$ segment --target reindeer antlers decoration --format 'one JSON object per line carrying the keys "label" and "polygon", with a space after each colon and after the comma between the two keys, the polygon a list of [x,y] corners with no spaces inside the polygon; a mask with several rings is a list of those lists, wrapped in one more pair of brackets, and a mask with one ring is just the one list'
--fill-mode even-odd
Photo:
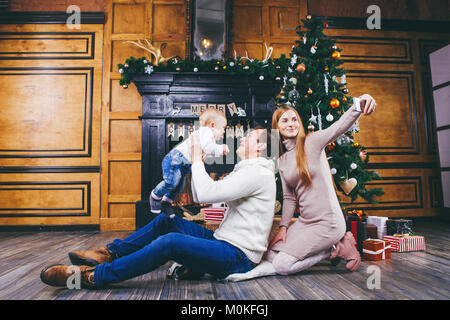
{"label": "reindeer antlers decoration", "polygon": [[161,44],[160,48],[158,49],[152,45],[150,41],[146,39],[144,39],[145,43],[144,44],[141,40],[133,41],[126,41],[126,43],[131,43],[149,52],[150,52],[151,55],[155,57],[155,65],[165,62],[176,56],[168,58],[163,57],[161,52],[162,50],[166,45],[166,43]]}

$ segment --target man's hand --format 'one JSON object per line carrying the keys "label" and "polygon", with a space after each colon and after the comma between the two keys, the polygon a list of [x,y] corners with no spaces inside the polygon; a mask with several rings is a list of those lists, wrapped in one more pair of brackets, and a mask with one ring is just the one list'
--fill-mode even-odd
{"label": "man's hand", "polygon": [[371,96],[367,94],[363,94],[363,95],[359,97],[361,104],[361,109],[364,115],[370,115],[375,109],[376,105],[375,100]]}
{"label": "man's hand", "polygon": [[230,152],[230,151],[227,145],[225,144],[221,145],[223,146],[223,155],[225,155]]}
{"label": "man's hand", "polygon": [[191,136],[191,159],[192,163],[203,161],[202,156],[203,156],[203,152],[201,146],[199,134],[198,132],[194,132]]}
{"label": "man's hand", "polygon": [[268,249],[271,249],[277,242],[282,241],[282,243],[286,243],[287,227],[283,226],[282,226],[276,235],[270,243]]}

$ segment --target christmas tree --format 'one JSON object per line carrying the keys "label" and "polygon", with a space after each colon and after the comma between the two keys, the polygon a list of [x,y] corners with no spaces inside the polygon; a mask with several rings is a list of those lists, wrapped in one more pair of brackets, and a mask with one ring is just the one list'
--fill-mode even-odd
{"label": "christmas tree", "polygon": [[[342,49],[337,47],[335,38],[327,36],[322,32],[329,26],[323,18],[308,15],[303,21],[303,31],[301,26],[297,26],[297,34],[301,37],[292,48],[290,66],[287,73],[284,77],[284,84],[276,100],[277,105],[288,105],[294,107],[301,116],[305,130],[320,130],[325,129],[339,119],[342,114],[352,106],[353,100],[346,86],[346,71],[342,66],[343,62],[340,58]],[[377,203],[374,197],[385,193],[379,188],[366,189],[366,183],[372,180],[382,179],[377,172],[367,170],[369,157],[363,146],[357,143],[353,137],[359,130],[357,121],[350,130],[328,145],[326,151],[332,173],[337,189],[350,197],[353,202],[359,196],[371,203]]]}

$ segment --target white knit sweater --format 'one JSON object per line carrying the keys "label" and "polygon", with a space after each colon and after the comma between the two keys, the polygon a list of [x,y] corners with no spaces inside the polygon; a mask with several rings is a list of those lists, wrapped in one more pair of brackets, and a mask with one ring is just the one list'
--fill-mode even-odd
{"label": "white knit sweater", "polygon": [[207,173],[202,162],[197,162],[192,165],[192,190],[194,201],[198,203],[208,203],[227,202],[228,210],[221,224],[214,234],[215,239],[226,241],[242,250],[252,262],[259,263],[268,245],[268,237],[273,223],[276,189],[273,161],[261,157],[239,161],[232,172],[222,180],[216,181],[212,180]]}

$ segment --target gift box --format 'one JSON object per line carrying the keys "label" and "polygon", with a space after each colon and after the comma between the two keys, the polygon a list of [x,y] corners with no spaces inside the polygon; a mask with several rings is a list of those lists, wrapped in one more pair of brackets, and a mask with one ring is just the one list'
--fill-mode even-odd
{"label": "gift box", "polygon": [[223,220],[225,212],[226,209],[223,207],[216,208],[212,208],[208,207],[210,208],[205,208],[201,209],[204,215],[204,221],[207,222],[212,222],[219,223]]}
{"label": "gift box", "polygon": [[367,219],[367,223],[373,225],[375,225],[377,228],[377,237],[374,237],[378,239],[383,239],[386,234],[387,236],[387,227],[386,223],[389,218],[388,217],[372,216],[368,216]]}
{"label": "gift box", "polygon": [[363,250],[363,241],[367,239],[367,223],[366,221],[367,217],[362,210],[353,210],[347,212],[347,231],[351,231],[357,243],[357,248],[362,256]]}
{"label": "gift box", "polygon": [[387,235],[402,234],[409,234],[413,233],[413,227],[412,220],[404,219],[389,219],[386,221],[387,229]]}
{"label": "gift box", "polygon": [[379,239],[378,237],[377,226],[372,224],[367,223],[366,231],[367,235],[368,238],[375,239]]}
{"label": "gift box", "polygon": [[425,241],[423,236],[413,236],[406,234],[397,234],[390,236],[385,236],[384,239],[390,241],[391,245],[391,250],[397,252],[421,251],[425,250]]}
{"label": "gift box", "polygon": [[392,258],[391,257],[391,248],[390,241],[386,240],[372,239],[367,240],[363,241],[363,257],[365,260],[378,261]]}

